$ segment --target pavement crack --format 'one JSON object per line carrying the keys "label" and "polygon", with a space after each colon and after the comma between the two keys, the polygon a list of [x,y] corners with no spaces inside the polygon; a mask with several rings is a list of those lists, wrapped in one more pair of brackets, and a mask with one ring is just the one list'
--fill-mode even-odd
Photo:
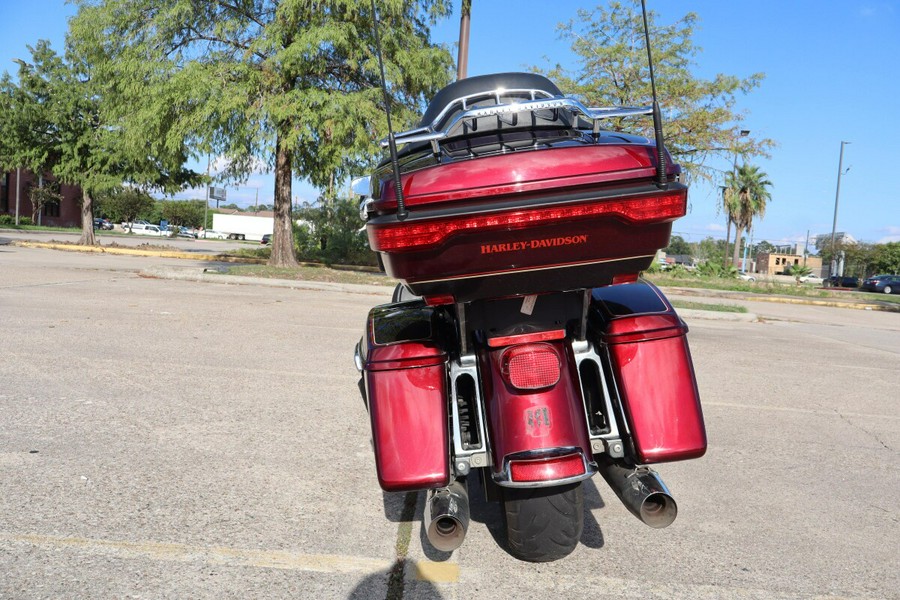
{"label": "pavement crack", "polygon": [[882,440],[877,434],[852,421],[838,410],[834,410],[834,413],[838,415],[842,420],[851,426],[873,438],[876,441],[885,449],[891,452],[896,452],[893,448]]}

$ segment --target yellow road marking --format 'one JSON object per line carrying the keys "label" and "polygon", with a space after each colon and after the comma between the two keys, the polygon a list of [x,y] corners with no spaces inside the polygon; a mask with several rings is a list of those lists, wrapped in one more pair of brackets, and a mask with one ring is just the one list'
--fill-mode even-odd
{"label": "yellow road marking", "polygon": [[459,565],[455,563],[423,561],[414,563],[415,575],[418,580],[434,583],[457,583],[459,579]]}

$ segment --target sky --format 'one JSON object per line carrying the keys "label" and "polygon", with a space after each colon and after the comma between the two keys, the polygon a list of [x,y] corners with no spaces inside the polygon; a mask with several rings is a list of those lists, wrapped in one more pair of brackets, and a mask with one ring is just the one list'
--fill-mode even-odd
{"label": "sky", "polygon": [[[766,75],[762,85],[738,100],[738,110],[747,113],[740,127],[778,142],[769,159],[754,158],[749,162],[760,167],[774,185],[765,217],[754,226],[754,242],[764,239],[776,244],[800,243],[819,234],[831,234],[835,210],[841,141],[845,141],[836,228],[866,242],[900,241],[900,81],[895,65],[900,52],[900,0],[844,0],[840,2],[764,0],[647,0],[648,7],[659,14],[659,23],[671,24],[692,10],[700,19],[692,41],[702,50],[695,60],[694,75],[711,80],[718,72],[743,78],[760,71]],[[598,3],[585,0],[517,0],[473,0],[468,76],[556,65],[577,67],[568,42],[559,38],[555,25],[576,17],[578,8],[591,9]],[[12,58],[27,58],[27,46],[46,38],[61,52],[68,18],[75,10],[63,0],[5,0],[0,32],[0,70],[16,71]],[[689,194],[690,213],[675,223],[672,231],[690,241],[725,237],[725,217],[719,213],[716,185],[694,183]],[[253,205],[258,192],[259,203],[272,204],[274,175],[257,174],[240,188],[228,187],[228,199],[242,205]],[[460,0],[453,0],[455,14],[432,29],[433,40],[451,47],[455,58]],[[294,182],[295,200],[314,201],[318,193],[305,182]],[[721,170],[731,169],[731,158],[710,165]]]}

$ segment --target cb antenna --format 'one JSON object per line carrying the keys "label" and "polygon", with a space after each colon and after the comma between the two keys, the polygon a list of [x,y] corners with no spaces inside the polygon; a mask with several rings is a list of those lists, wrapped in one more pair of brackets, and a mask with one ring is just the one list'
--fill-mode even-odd
{"label": "cb antenna", "polygon": [[652,113],[657,153],[656,178],[656,184],[659,189],[665,190],[668,186],[666,167],[665,150],[662,127],[662,119],[656,91],[654,71],[650,41],[646,5],[645,0],[641,0],[643,22],[651,85],[652,101]]}
{"label": "cb antenna", "polygon": [[381,48],[378,17],[374,0],[370,3],[372,7],[373,24],[376,46],[376,52],[379,64],[388,130],[388,139],[397,207],[397,221],[404,221],[408,215],[403,196],[399,164],[395,139],[391,121],[390,100],[386,80]]}

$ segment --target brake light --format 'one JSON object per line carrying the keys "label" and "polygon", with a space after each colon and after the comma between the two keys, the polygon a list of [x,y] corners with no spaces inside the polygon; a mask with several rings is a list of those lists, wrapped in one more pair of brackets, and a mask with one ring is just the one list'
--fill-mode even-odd
{"label": "brake light", "polygon": [[420,250],[436,246],[452,235],[466,231],[517,228],[542,225],[562,220],[575,220],[599,216],[619,217],[637,223],[664,222],[684,216],[686,209],[687,189],[680,189],[672,191],[610,200],[606,199],[566,206],[548,207],[502,212],[485,215],[470,215],[465,217],[417,222],[408,221],[383,225],[370,224],[370,242],[375,251],[389,251]]}
{"label": "brake light", "polygon": [[513,387],[519,390],[536,390],[553,386],[559,381],[561,368],[559,357],[551,345],[538,343],[514,346],[506,350],[501,357],[501,372],[505,380]]}
{"label": "brake light", "polygon": [[630,273],[628,274],[623,274],[615,275],[612,280],[612,285],[615,285],[627,283],[633,283],[637,281],[639,277],[638,273]]}
{"label": "brake light", "polygon": [[584,462],[579,454],[571,454],[562,457],[536,460],[510,461],[510,479],[515,482],[528,482],[560,480],[585,474]]}

